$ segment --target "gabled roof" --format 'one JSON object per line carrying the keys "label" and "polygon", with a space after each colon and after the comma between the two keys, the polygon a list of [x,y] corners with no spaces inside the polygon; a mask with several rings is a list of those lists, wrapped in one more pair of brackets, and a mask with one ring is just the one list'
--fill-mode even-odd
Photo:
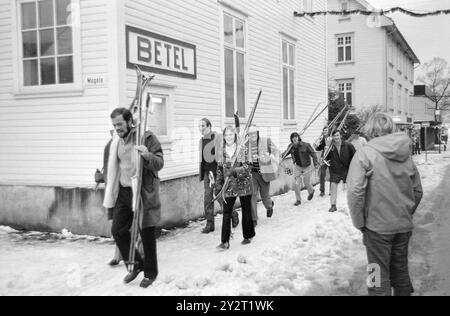
{"label": "gabled roof", "polygon": [[414,63],[420,63],[420,61],[406,40],[400,31],[397,27],[393,19],[388,17],[385,17],[391,22],[383,26],[392,36],[395,41],[398,42],[403,49],[409,57]]}
{"label": "gabled roof", "polygon": [[[383,17],[387,18],[387,23],[383,23],[383,27],[390,33],[395,41],[400,44],[403,49],[404,50],[405,50],[410,59],[415,63],[420,63],[420,61],[406,40],[400,31],[397,27],[393,19],[384,15]],[[363,6],[367,10],[372,10],[376,9],[369,2],[365,0],[354,0]]]}
{"label": "gabled roof", "polygon": [[368,1],[362,0],[354,0],[357,2],[361,4],[365,9],[370,10],[368,9],[372,9],[374,8]]}

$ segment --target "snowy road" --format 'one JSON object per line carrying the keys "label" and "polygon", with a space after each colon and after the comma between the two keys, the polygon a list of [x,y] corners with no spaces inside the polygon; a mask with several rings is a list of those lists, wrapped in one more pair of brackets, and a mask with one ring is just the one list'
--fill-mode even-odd
{"label": "snowy road", "polygon": [[[158,240],[159,277],[151,288],[143,290],[138,287],[140,278],[128,286],[121,283],[126,271],[123,266],[111,268],[106,265],[114,250],[111,240],[91,237],[72,236],[68,234],[50,234],[17,232],[5,227],[0,228],[0,295],[257,295],[364,295],[366,291],[364,285],[366,258],[360,232],[353,228],[346,203],[345,193],[339,190],[338,213],[328,214],[329,202],[328,196],[321,198],[317,196],[310,202],[306,201],[306,193],[303,192],[304,203],[299,207],[293,207],[294,192],[274,198],[276,205],[274,217],[270,219],[265,218],[263,207],[259,205],[260,218],[256,237],[251,245],[241,246],[242,234],[239,227],[234,233],[230,251],[222,253],[215,250],[220,241],[221,216],[216,217],[216,232],[209,235],[200,234],[203,223],[191,223],[188,227],[169,232]],[[429,156],[429,164],[425,164],[423,156],[416,158],[422,177],[425,194],[424,200],[417,214],[418,227],[413,239],[411,255],[411,272],[418,294],[427,294],[439,287],[434,274],[434,257],[438,246],[442,250],[450,245],[443,243],[438,245],[434,227],[435,219],[444,214],[435,210],[437,198],[445,194],[441,182],[450,163],[449,154]],[[444,208],[449,199],[440,199]],[[446,223],[450,226],[450,219],[447,215]]]}

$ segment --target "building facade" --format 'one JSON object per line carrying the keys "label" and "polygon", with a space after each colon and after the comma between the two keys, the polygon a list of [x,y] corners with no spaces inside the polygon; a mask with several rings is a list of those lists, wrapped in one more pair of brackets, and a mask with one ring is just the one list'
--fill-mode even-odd
{"label": "building facade", "polygon": [[[330,85],[349,103],[356,107],[367,106],[380,106],[382,110],[390,114],[398,125],[412,124],[412,108],[409,97],[413,94],[414,80],[414,65],[420,62],[396,26],[393,20],[385,16],[374,15],[370,16],[360,15],[336,16],[330,15],[328,19],[328,65]],[[328,10],[373,10],[372,6],[366,1],[352,0],[328,0]]]}
{"label": "building facade", "polygon": [[414,121],[416,128],[420,130],[421,142],[421,147],[423,150],[428,149],[434,149],[435,144],[437,144],[438,135],[438,131],[436,127],[441,123],[440,118],[436,119],[435,114],[435,105],[431,99],[427,96],[433,95],[430,89],[424,85],[416,85],[414,88],[414,94],[411,99],[413,110]]}
{"label": "building facade", "polygon": [[[129,106],[135,94],[137,79],[134,65],[157,76],[145,93],[152,96],[152,112],[149,125],[161,141],[165,155],[165,166],[160,175],[162,180],[163,226],[172,225],[202,216],[202,188],[198,181],[198,120],[207,116],[219,132],[227,124],[234,124],[232,116],[237,110],[244,124],[260,89],[263,93],[254,122],[260,127],[262,135],[270,136],[280,148],[287,146],[290,133],[301,128],[319,103],[325,104],[327,99],[326,38],[326,18],[303,19],[295,18],[293,12],[299,10],[299,1],[177,0],[0,0],[0,108],[1,114],[0,195],[3,202],[0,208],[0,224],[17,225],[31,229],[56,230],[66,228],[76,233],[109,234],[105,211],[101,208],[102,190],[94,192],[93,172],[102,166],[103,149],[110,136],[111,125],[109,114],[117,106]],[[320,133],[324,120],[319,120],[304,136],[314,140]],[[282,177],[274,186],[274,194],[290,187],[289,179]],[[326,10],[326,0],[308,2],[311,10]]]}

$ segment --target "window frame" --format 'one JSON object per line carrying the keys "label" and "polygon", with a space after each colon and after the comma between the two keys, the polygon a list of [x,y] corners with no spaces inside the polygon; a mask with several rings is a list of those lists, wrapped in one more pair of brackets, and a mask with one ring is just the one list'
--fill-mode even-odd
{"label": "window frame", "polygon": [[[158,138],[159,141],[163,144],[169,144],[173,142],[172,136],[173,130],[173,122],[172,118],[174,117],[173,109],[173,105],[175,92],[174,88],[158,85],[151,85],[146,89],[146,93],[143,94],[143,99],[147,98],[146,97],[147,93],[149,93],[154,97],[161,97],[166,98],[166,121],[167,135],[159,135],[155,134]],[[146,100],[142,100],[143,103]]]}
{"label": "window frame", "polygon": [[409,90],[408,88],[404,88],[405,94],[405,101],[406,115],[408,115],[412,116],[411,102],[410,101]]}
{"label": "window frame", "polygon": [[[35,3],[39,0],[10,0],[12,11],[12,47],[13,57],[12,61],[14,82],[13,87],[13,95],[17,98],[30,98],[41,97],[62,96],[79,95],[83,93],[82,76],[81,47],[80,14],[80,0],[71,0],[72,18],[71,29],[72,27],[72,49],[73,71],[73,83],[28,86],[24,86],[23,61],[23,54],[22,31],[21,25],[22,19],[21,5],[24,3]],[[56,39],[55,37],[55,49],[56,50]],[[57,26],[53,26],[54,30]],[[57,56],[55,51],[55,56]]]}
{"label": "window frame", "polygon": [[395,80],[391,78],[388,78],[388,86],[387,90],[388,98],[388,110],[392,112],[395,110],[395,96],[394,92],[395,88]]}
{"label": "window frame", "polygon": [[[354,79],[344,79],[340,80],[337,80],[337,85],[339,98],[341,96],[341,92],[340,85],[343,84],[344,86],[344,93],[343,91],[344,96],[344,100],[346,104],[348,104],[347,99],[347,95],[350,91],[351,95],[351,104],[349,105],[353,106],[355,103],[354,104],[355,96],[355,83]],[[351,90],[348,90],[347,88],[349,83],[350,85],[351,83]]]}
{"label": "window frame", "polygon": [[393,54],[394,56],[394,45],[393,41],[389,38],[388,39],[388,62],[391,67],[394,67]]}
{"label": "window frame", "polygon": [[[286,124],[292,123],[296,122],[296,103],[297,99],[296,95],[297,73],[297,45],[295,41],[287,37],[282,35],[280,39],[280,66],[281,88],[281,103],[282,111],[281,109],[282,117],[282,121]],[[285,117],[284,102],[284,69],[288,69],[288,109],[287,118]],[[293,72],[294,87],[293,98],[293,105],[290,104],[291,91],[290,86],[290,73],[291,69]],[[288,58],[287,63],[284,62],[283,57],[283,44],[286,43],[287,51],[287,56]],[[290,64],[290,47],[293,47],[294,56],[293,57],[293,65]],[[293,110],[293,117],[290,116]]]}
{"label": "window frame", "polygon": [[[233,50],[233,66],[234,76],[233,81],[234,103],[234,114],[238,109],[237,100],[238,96],[237,81],[237,67],[236,58],[237,52],[244,54],[244,71],[243,69],[245,83],[243,88],[245,92],[244,101],[245,102],[244,106],[245,112],[243,117],[241,113],[239,113],[240,118],[245,119],[245,121],[249,114],[249,91],[248,87],[249,83],[248,62],[248,16],[242,13],[236,11],[223,5],[221,11],[221,18],[219,22],[220,26],[219,28],[221,44],[221,54],[220,52],[221,60],[221,79],[222,85],[221,85],[223,109],[223,117],[226,122],[231,121],[232,117],[227,116],[226,99],[226,89],[225,66],[225,49]],[[236,42],[236,38],[233,32],[233,45],[225,42],[224,31],[224,24],[226,15],[233,17],[233,29],[234,29],[236,19],[242,21],[244,25],[244,49],[237,47]]]}
{"label": "window frame", "polygon": [[[335,37],[336,57],[336,64],[341,64],[354,63],[355,61],[355,50],[354,33],[344,33],[340,34],[336,34]],[[351,45],[350,43],[351,50],[351,57],[353,57],[349,60],[344,60],[347,56],[346,51],[346,46],[347,48],[346,41],[345,43],[347,37],[351,37]],[[339,49],[341,46],[345,49],[343,50],[344,54],[344,59],[343,61],[339,61]],[[339,45],[339,38],[343,37],[343,45]]]}

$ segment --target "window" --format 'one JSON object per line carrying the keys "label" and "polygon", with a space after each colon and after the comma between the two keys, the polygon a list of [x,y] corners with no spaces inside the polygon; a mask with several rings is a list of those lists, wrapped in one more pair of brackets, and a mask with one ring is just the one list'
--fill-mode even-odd
{"label": "window", "polygon": [[388,62],[389,62],[392,67],[393,65],[393,43],[389,38],[388,41]]}
{"label": "window", "polygon": [[241,117],[245,117],[246,97],[245,87],[246,83],[245,73],[246,61],[246,48],[245,21],[224,13],[224,50],[225,82],[225,99],[226,117],[233,117],[235,112],[237,111]]}
{"label": "window", "polygon": [[314,8],[313,0],[302,0],[302,10],[300,11],[307,12],[312,12]]}
{"label": "window", "polygon": [[21,82],[23,86],[37,86],[67,84],[74,83],[74,61],[71,18],[71,0],[37,0],[20,2],[19,9],[20,23],[19,21],[20,39],[19,43],[20,49],[21,67],[23,78]]}
{"label": "window", "polygon": [[295,45],[285,40],[282,40],[282,67],[283,89],[283,118],[286,120],[294,120],[295,118],[295,58]]}
{"label": "window", "polygon": [[353,61],[353,35],[338,35],[337,38],[338,60],[338,62],[349,62]]}
{"label": "window", "polygon": [[345,81],[347,82],[340,82],[338,83],[339,91],[339,97],[345,101],[345,102],[351,106],[353,103],[352,96],[353,98],[353,83],[351,82]]}
{"label": "window", "polygon": [[399,114],[400,112],[401,114],[403,106],[402,103],[402,85],[399,84],[398,86],[397,95],[397,103],[396,107]]}
{"label": "window", "polygon": [[408,79],[408,69],[407,71],[408,59],[405,57],[403,57],[403,72],[405,79]]}
{"label": "window", "polygon": [[400,73],[401,73],[402,63],[402,52],[399,46],[397,46],[397,68]]}
{"label": "window", "polygon": [[349,3],[346,1],[342,1],[341,4],[341,10],[344,11],[349,11]]}
{"label": "window", "polygon": [[405,111],[407,115],[409,113],[411,115],[412,115],[412,111],[411,107],[410,102],[409,90],[407,89],[405,89],[405,107],[406,107]]}
{"label": "window", "polygon": [[168,136],[168,128],[167,124],[168,120],[167,110],[169,102],[169,96],[165,95],[152,94],[151,103],[151,109],[152,113],[148,117],[148,123],[147,128],[152,131],[155,135],[160,136]]}
{"label": "window", "polygon": [[404,91],[402,99],[402,109],[405,114],[409,113],[408,112],[407,103],[407,94],[406,90],[408,89],[404,89]]}
{"label": "window", "polygon": [[388,108],[390,111],[394,111],[394,81],[393,79],[389,79],[388,88],[388,93],[387,91],[388,97]]}

